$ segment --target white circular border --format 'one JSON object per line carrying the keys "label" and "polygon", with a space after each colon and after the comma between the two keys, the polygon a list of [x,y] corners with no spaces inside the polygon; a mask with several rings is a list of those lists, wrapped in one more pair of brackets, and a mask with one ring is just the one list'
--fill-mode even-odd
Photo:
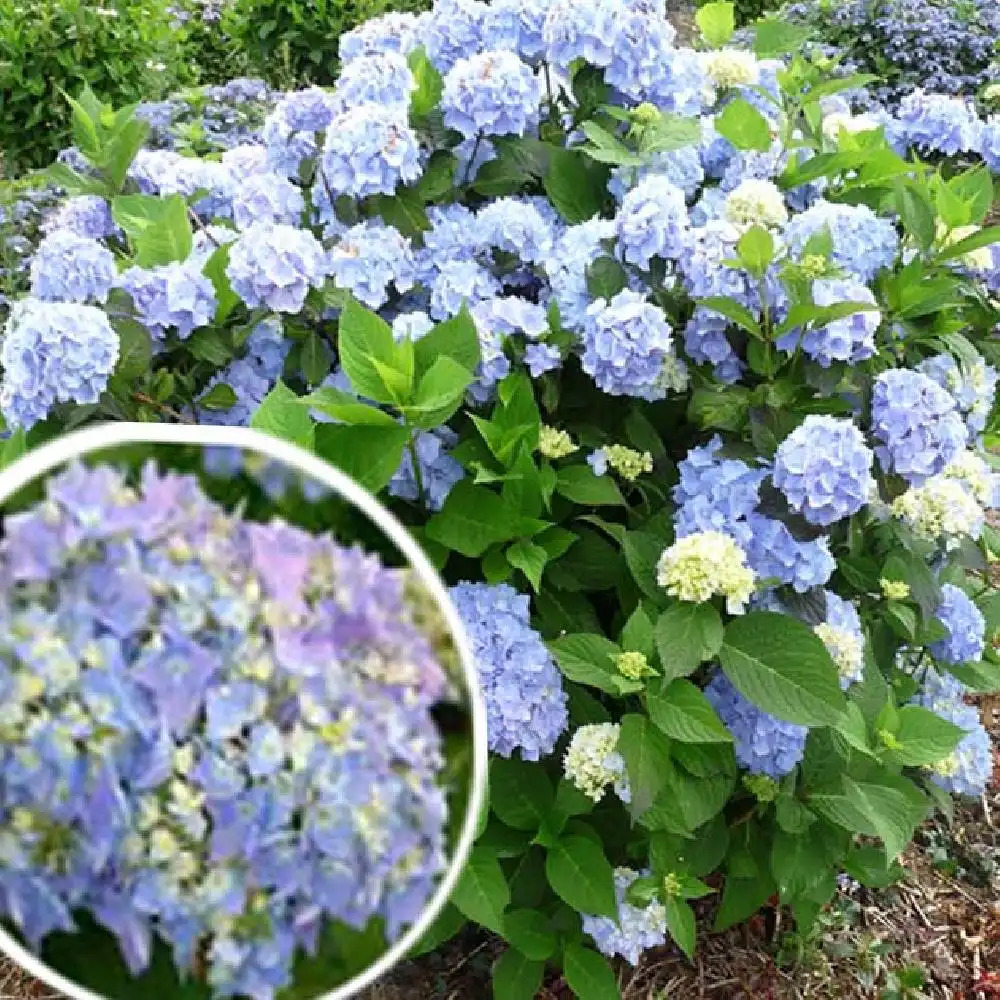
{"label": "white circular border", "polygon": [[[29,483],[65,463],[90,452],[120,445],[143,443],[235,447],[264,454],[324,483],[361,511],[398,547],[438,604],[445,617],[459,652],[471,707],[473,734],[472,786],[460,837],[442,882],[415,924],[365,972],[316,1000],[346,1000],[372,984],[402,959],[427,931],[448,900],[463,870],[473,843],[485,797],[487,766],[486,711],[465,629],[436,570],[403,525],[373,495],[336,468],[297,445],[252,429],[220,426],[121,422],[103,424],[75,431],[33,449],[0,472],[0,504]],[[16,941],[0,926],[0,948],[33,976],[76,1000],[109,1000],[63,977]]]}

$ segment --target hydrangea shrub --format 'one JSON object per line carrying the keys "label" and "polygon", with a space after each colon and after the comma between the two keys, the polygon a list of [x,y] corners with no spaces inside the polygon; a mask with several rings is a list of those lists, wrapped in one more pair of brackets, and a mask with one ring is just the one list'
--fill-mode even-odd
{"label": "hydrangea shrub", "polygon": [[[716,2],[700,9],[701,49],[678,47],[662,11],[650,3],[440,0],[427,15],[387,14],[342,37],[338,83],[284,95],[253,142],[212,159],[144,151],[120,171],[112,154],[123,122],[103,116],[95,155],[58,173],[74,194],[103,197],[118,230],[98,240],[118,252],[118,279],[82,305],[108,316],[121,347],[73,397],[74,345],[45,341],[47,299],[29,296],[5,334],[23,344],[3,377],[10,454],[70,423],[98,417],[247,423],[306,445],[389,498],[448,580],[469,629],[490,712],[491,804],[467,870],[427,948],[474,920],[511,944],[494,969],[498,995],[531,997],[551,962],[582,997],[617,996],[610,956],[632,960],[669,937],[689,955],[696,948],[693,898],[716,896],[716,928],[744,920],[775,895],[806,928],[833,894],[840,871],[870,886],[888,883],[917,824],[956,794],[980,794],[991,777],[984,732],[966,695],[1000,687],[993,637],[1000,615],[985,569],[999,547],[984,512],[998,504],[997,480],[981,442],[994,423],[999,230],[984,224],[994,199],[983,121],[945,95],[915,95],[911,107],[860,117],[841,102],[858,79],[833,79],[781,21],[758,24],[748,49],[734,44],[732,6]],[[43,287],[79,294],[50,254]],[[21,390],[44,363],[52,370],[49,396]]]}

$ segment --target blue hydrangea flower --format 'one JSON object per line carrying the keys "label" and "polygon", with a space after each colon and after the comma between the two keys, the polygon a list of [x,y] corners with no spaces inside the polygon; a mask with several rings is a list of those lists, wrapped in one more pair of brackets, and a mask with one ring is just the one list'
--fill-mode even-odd
{"label": "blue hydrangea flower", "polygon": [[265,306],[276,312],[294,313],[301,310],[310,288],[318,288],[324,283],[327,261],[322,246],[311,232],[290,226],[259,223],[246,228],[232,247],[226,272],[233,289],[250,308]]}
{"label": "blue hydrangea flower", "polygon": [[980,136],[980,152],[985,163],[994,174],[1000,173],[1000,116],[992,115],[982,126]]}
{"label": "blue hydrangea flower", "polygon": [[593,66],[606,69],[614,60],[619,24],[626,5],[610,0],[592,0],[579,4],[566,0],[555,0],[550,6],[543,30],[546,61],[565,71],[578,58]]}
{"label": "blue hydrangea flower", "polygon": [[495,586],[464,582],[451,588],[450,595],[466,629],[487,707],[489,749],[507,758],[519,749],[523,760],[535,761],[552,752],[558,739],[568,725],[567,697],[562,688],[561,676],[540,635],[530,625],[530,599],[504,584]]}
{"label": "blue hydrangea flower", "polygon": [[682,190],[686,198],[691,199],[697,194],[705,179],[705,172],[698,147],[688,146],[680,149],[654,153],[641,167],[618,167],[613,170],[609,184],[609,190],[620,203],[629,190],[648,177],[654,175],[660,176]]}
{"label": "blue hydrangea flower", "polygon": [[605,81],[621,93],[637,101],[646,100],[653,96],[662,82],[664,65],[669,63],[676,31],[659,8],[650,9],[640,3],[623,4],[618,14],[612,58],[605,71]]}
{"label": "blue hydrangea flower", "polygon": [[85,405],[97,402],[118,359],[119,341],[104,311],[89,305],[53,303],[27,298],[14,303],[5,327],[0,354],[4,377],[0,386],[0,406],[8,426],[29,428],[44,418],[56,403],[70,401]]}
{"label": "blue hydrangea flower", "polygon": [[440,264],[430,286],[429,313],[435,320],[440,321],[457,314],[464,305],[473,306],[492,297],[500,292],[500,284],[491,272],[475,261],[458,259]]}
{"label": "blue hydrangea flower", "polygon": [[644,907],[636,907],[626,901],[627,892],[636,879],[650,874],[648,870],[639,872],[625,868],[619,868],[614,871],[615,890],[618,907],[617,918],[581,913],[583,931],[592,938],[599,952],[610,958],[620,955],[632,965],[637,965],[646,950],[663,946],[667,936],[666,912],[662,903],[655,899]]}
{"label": "blue hydrangea flower", "polygon": [[[847,362],[853,364],[874,356],[876,350],[875,335],[881,323],[881,314],[877,307],[858,311],[825,324],[808,328],[804,333],[796,328],[777,339],[777,346],[791,353],[800,347],[804,353],[826,369],[836,362]],[[820,279],[813,282],[812,289],[813,301],[818,306],[828,307],[844,303],[856,303],[867,306],[876,306],[876,299],[868,288],[855,279]]]}
{"label": "blue hydrangea flower", "polygon": [[250,418],[281,375],[291,342],[284,337],[280,320],[272,318],[258,324],[251,333],[245,344],[243,356],[232,361],[209,380],[201,397],[207,396],[217,384],[224,383],[232,389],[237,400],[227,409],[199,409],[199,422],[235,426],[249,426]]}
{"label": "blue hydrangea flower", "polygon": [[500,198],[483,207],[476,215],[477,231],[482,244],[517,256],[523,261],[531,263],[544,263],[552,252],[553,238],[553,228],[549,221],[530,200],[515,198]]}
{"label": "blue hydrangea flower", "polygon": [[785,523],[758,513],[760,487],[767,474],[765,470],[752,468],[741,460],[722,457],[722,440],[715,436],[707,445],[693,448],[679,465],[680,480],[672,493],[676,504],[675,527],[677,538],[703,531],[722,531],[734,538],[746,554],[748,564],[758,578],[774,578],[792,586],[799,593],[828,582],[836,566],[826,538],[802,541],[794,537]]}
{"label": "blue hydrangea flower", "polygon": [[98,240],[104,239],[114,233],[117,228],[112,218],[109,203],[103,197],[96,195],[78,195],[70,198],[63,202],[53,214],[48,224],[49,231],[66,230],[80,237]]}
{"label": "blue hydrangea flower", "polygon": [[790,506],[812,524],[825,526],[856,513],[865,505],[874,482],[871,471],[874,458],[861,433],[852,421],[823,415],[809,415],[779,446],[774,459],[773,482],[784,494]]}
{"label": "blue hydrangea flower", "polygon": [[[423,609],[409,597],[410,572],[385,568],[376,557],[278,521],[250,523],[209,501],[195,477],[160,473],[151,462],[135,487],[110,466],[73,466],[48,481],[46,501],[8,518],[0,550],[0,673],[4,734],[0,758],[0,812],[5,820],[0,846],[0,910],[37,949],[52,930],[74,930],[71,913],[87,912],[114,934],[134,975],[148,968],[154,938],[168,946],[181,973],[198,964],[214,996],[242,995],[269,1000],[290,984],[296,953],[313,949],[325,923],[335,921],[362,929],[377,919],[394,941],[428,903],[445,866],[447,808],[441,735],[431,713],[448,683],[431,639],[422,630]],[[39,850],[41,839],[54,835],[58,848]]]}
{"label": "blue hydrangea flower", "polygon": [[827,589],[824,593],[826,609],[825,622],[814,630],[824,642],[838,668],[841,687],[846,690],[851,684],[861,680],[864,672],[865,637],[858,612],[854,604]]}
{"label": "blue hydrangea flower", "polygon": [[367,220],[346,231],[328,253],[328,272],[340,288],[349,290],[362,302],[372,309],[378,309],[389,301],[391,285],[399,294],[412,288],[415,278],[415,263],[410,242],[394,228],[373,220]]}
{"label": "blue hydrangea flower", "polygon": [[401,53],[388,52],[358,57],[345,65],[338,79],[334,93],[343,108],[365,103],[376,104],[384,107],[395,106],[408,107],[411,94],[415,86],[415,81],[406,59]]}
{"label": "blue hydrangea flower", "polygon": [[366,21],[339,37],[338,46],[340,60],[345,66],[357,58],[391,52],[407,55],[418,43],[417,38],[422,19],[413,13],[392,11]]}
{"label": "blue hydrangea flower", "polygon": [[972,600],[959,588],[951,584],[943,584],[941,588],[941,602],[934,615],[948,629],[948,636],[930,645],[930,653],[943,663],[958,664],[978,661],[982,656],[985,646],[986,621],[982,613]]}
{"label": "blue hydrangea flower", "polygon": [[793,256],[801,256],[809,240],[828,231],[832,242],[831,263],[867,284],[879,270],[892,264],[899,250],[899,237],[893,224],[889,219],[879,218],[868,206],[836,204],[821,200],[802,212],[792,216],[784,231],[784,237]]}
{"label": "blue hydrangea flower", "polygon": [[420,473],[419,484],[414,472],[413,456],[408,449],[404,451],[400,467],[393,476],[387,488],[391,495],[404,499],[418,501],[423,497],[429,510],[440,511],[452,488],[465,474],[462,465],[452,457],[448,449],[457,443],[457,435],[447,427],[441,427],[432,431],[418,432],[414,446]]}
{"label": "blue hydrangea flower", "polygon": [[876,449],[876,454],[885,470],[898,474],[912,484],[919,485],[930,476],[942,471],[965,446],[967,436],[965,426],[957,411],[954,398],[922,372],[903,369],[894,369],[883,373],[875,380],[872,403],[872,429],[880,444]]}
{"label": "blue hydrangea flower", "polygon": [[940,354],[924,360],[917,366],[919,371],[926,375],[951,394],[964,418],[968,431],[970,444],[977,441],[985,429],[987,420],[993,408],[1000,373],[980,358],[973,364],[959,364],[950,354]]}
{"label": "blue hydrangea flower", "polygon": [[185,339],[197,328],[209,324],[215,315],[217,304],[214,287],[209,279],[201,273],[195,260],[175,262],[150,268],[131,267],[120,276],[118,284],[131,296],[137,319],[159,340],[165,338],[169,330],[175,330],[180,338]]}
{"label": "blue hydrangea flower", "polygon": [[749,701],[734,687],[725,674],[719,671],[712,678],[704,690],[704,694],[734,739],[734,749],[738,763],[751,773],[765,775],[776,780],[791,772],[802,759],[809,730],[804,726],[782,721],[767,713]]}
{"label": "blue hydrangea flower", "polygon": [[533,70],[514,53],[502,50],[473,55],[458,61],[445,77],[441,103],[445,124],[467,138],[509,135],[523,136],[536,123],[542,96],[541,86]]}
{"label": "blue hydrangea flower", "polygon": [[610,220],[595,218],[584,223],[568,227],[556,241],[551,259],[545,265],[552,291],[558,307],[562,323],[569,329],[579,330],[586,321],[587,310],[593,301],[587,286],[587,269],[594,261],[606,252],[602,242],[613,240],[615,233],[615,224]]}
{"label": "blue hydrangea flower", "polygon": [[483,50],[483,36],[484,24],[489,14],[489,5],[478,0],[437,0],[429,14],[420,24],[419,41],[440,73],[446,74],[462,59]]}
{"label": "blue hydrangea flower", "polygon": [[543,29],[549,6],[548,0],[498,0],[489,4],[482,23],[482,47],[484,51],[507,49],[517,52],[526,62],[536,63],[544,51]]}
{"label": "blue hydrangea flower", "polygon": [[545,373],[556,369],[562,365],[562,355],[558,348],[545,344],[530,344],[525,348],[524,360],[532,378],[538,378]]}
{"label": "blue hydrangea flower", "polygon": [[76,302],[105,302],[117,274],[114,255],[95,239],[78,236],[68,230],[55,230],[40,242],[30,264],[31,294],[37,298],[49,301]]}
{"label": "blue hydrangea flower", "polygon": [[289,177],[296,177],[303,161],[314,156],[319,148],[318,134],[324,132],[332,122],[337,111],[337,104],[332,94],[318,87],[312,87],[286,94],[278,103],[265,121],[262,131],[262,136],[267,152],[267,160],[272,169]]}
{"label": "blue hydrangea flower", "polygon": [[689,223],[688,213],[683,191],[662,175],[652,173],[625,195],[616,220],[616,234],[619,251],[624,261],[647,270],[654,256],[670,260],[680,254],[682,236]]}
{"label": "blue hydrangea flower", "polygon": [[677,256],[677,267],[686,290],[695,299],[720,296],[732,298],[753,311],[759,309],[759,293],[756,282],[742,269],[725,266],[724,261],[736,259],[736,247],[740,234],[734,226],[723,220],[710,220],[704,226],[687,228],[683,233]]}
{"label": "blue hydrangea flower", "polygon": [[982,125],[971,100],[939,94],[930,94],[918,88],[901,100],[887,131],[887,139],[902,150],[913,147],[922,152],[939,152],[951,157],[959,153],[979,151]]}
{"label": "blue hydrangea flower", "polygon": [[626,395],[651,400],[663,399],[671,385],[671,365],[677,364],[673,351],[672,330],[662,310],[647,301],[643,295],[625,289],[609,301],[599,300],[587,310],[587,318],[582,335],[583,347],[582,363],[585,372],[591,376],[599,388],[612,395]]}
{"label": "blue hydrangea flower", "polygon": [[254,173],[242,181],[232,200],[233,222],[242,230],[256,223],[274,223],[295,225],[300,222],[305,206],[301,191],[297,186],[279,173]]}
{"label": "blue hydrangea flower", "polygon": [[361,104],[348,109],[337,116],[328,128],[320,164],[323,178],[315,183],[317,188],[322,182],[335,196],[346,195],[361,198],[376,194],[392,194],[399,183],[408,183],[417,179],[422,171],[418,139],[408,124],[405,111],[396,106],[385,107],[375,104]]}
{"label": "blue hydrangea flower", "polygon": [[745,369],[745,365],[732,346],[726,334],[730,324],[727,318],[700,305],[694,312],[684,329],[684,348],[688,357],[697,364],[706,363],[712,365],[715,377],[723,383],[730,384],[737,382]]}

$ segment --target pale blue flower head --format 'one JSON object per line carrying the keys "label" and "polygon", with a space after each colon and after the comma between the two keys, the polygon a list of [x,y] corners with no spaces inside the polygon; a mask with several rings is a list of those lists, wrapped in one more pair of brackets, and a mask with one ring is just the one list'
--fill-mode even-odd
{"label": "pale blue flower head", "polygon": [[653,173],[642,180],[624,196],[615,224],[619,252],[625,262],[647,270],[654,257],[673,259],[681,253],[683,233],[690,224],[683,191],[664,176]]}
{"label": "pale blue flower head", "polygon": [[182,339],[189,337],[194,330],[210,323],[215,315],[217,304],[214,287],[209,279],[201,272],[197,261],[192,259],[184,262],[175,262],[150,268],[131,267],[120,276],[117,284],[130,295],[137,319],[158,339],[163,340],[171,329]]}
{"label": "pale blue flower head", "polygon": [[459,60],[445,77],[441,105],[445,124],[467,138],[511,135],[522,136],[536,125],[542,97],[541,85],[533,70],[513,52],[501,50],[476,54]]}
{"label": "pale blue flower head", "polygon": [[978,661],[982,656],[985,646],[986,621],[981,611],[963,590],[951,584],[943,584],[941,588],[941,601],[935,612],[935,616],[948,631],[948,635],[930,645],[930,651],[940,662],[948,664],[960,664]]}
{"label": "pale blue flower head", "polygon": [[95,239],[78,236],[66,229],[58,229],[46,236],[39,244],[30,263],[31,294],[39,299],[61,302],[105,302],[117,274],[114,255]]}
{"label": "pale blue flower head", "polygon": [[310,288],[319,288],[325,280],[327,261],[321,244],[310,232],[286,225],[258,223],[246,228],[232,247],[226,272],[234,290],[250,308],[266,307],[276,312],[295,313],[301,310]]}

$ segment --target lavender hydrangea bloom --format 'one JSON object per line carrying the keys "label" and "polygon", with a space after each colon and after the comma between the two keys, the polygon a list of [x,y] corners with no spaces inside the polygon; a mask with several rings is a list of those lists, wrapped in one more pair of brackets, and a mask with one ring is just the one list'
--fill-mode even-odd
{"label": "lavender hydrangea bloom", "polygon": [[623,12],[623,5],[612,0],[593,0],[580,4],[567,0],[557,0],[550,5],[543,31],[546,61],[566,71],[575,60],[581,59],[593,66],[605,68],[611,65],[615,55],[619,22]]}
{"label": "lavender hydrangea bloom", "polygon": [[290,226],[258,223],[246,228],[232,247],[226,272],[234,290],[250,308],[265,306],[277,312],[295,313],[301,310],[310,288],[319,288],[324,281],[327,262],[322,246],[311,232]]}
{"label": "lavender hydrangea bloom", "polygon": [[116,229],[107,200],[97,195],[80,195],[69,198],[60,205],[47,222],[48,231],[66,230],[80,237],[98,240],[104,239],[114,233]]}
{"label": "lavender hydrangea bloom", "polygon": [[726,334],[730,324],[727,318],[700,305],[694,312],[684,329],[684,348],[689,358],[696,363],[707,363],[712,365],[715,377],[728,385],[737,382],[745,369],[745,365],[732,346]]}
{"label": "lavender hydrangea bloom", "polygon": [[872,429],[880,444],[875,451],[884,469],[900,475],[911,484],[920,485],[930,476],[942,471],[966,445],[966,430],[952,397],[922,372],[902,369],[894,369],[882,373],[875,381],[872,404]]}
{"label": "lavender hydrangea bloom", "polygon": [[642,101],[657,96],[656,91],[663,84],[664,66],[670,63],[676,31],[661,9],[649,9],[645,4],[627,3],[619,14],[616,25],[616,34],[613,55],[604,75],[607,83],[621,93],[635,100]]}
{"label": "lavender hydrangea bloom", "polygon": [[530,67],[511,52],[502,50],[475,55],[459,60],[445,77],[441,103],[445,124],[467,138],[509,135],[523,136],[536,122],[542,97],[541,85]]}
{"label": "lavender hydrangea bloom", "polygon": [[509,198],[500,198],[481,209],[476,216],[476,230],[483,244],[517,256],[523,261],[531,263],[542,263],[548,259],[552,251],[554,233],[553,227],[539,209],[527,199]]}
{"label": "lavender hydrangea bloom", "polygon": [[44,418],[56,403],[72,401],[84,405],[97,402],[118,359],[119,341],[104,312],[94,306],[46,302],[32,297],[14,303],[5,327],[0,354],[4,377],[0,388],[0,407],[9,426],[29,428]]}
{"label": "lavender hydrangea bloom", "polygon": [[[150,464],[136,489],[111,468],[74,465],[48,482],[46,502],[7,519],[0,555],[4,745],[0,753],[0,812],[5,818],[0,875],[0,906],[36,948],[53,929],[72,930],[70,912],[88,911],[115,935],[134,974],[147,968],[154,935],[171,947],[178,970],[189,969],[198,955],[214,995],[270,1000],[290,982],[295,952],[313,946],[324,922],[334,919],[360,928],[379,918],[393,941],[427,903],[443,870],[447,813],[441,739],[430,710],[445,691],[446,677],[408,593],[409,571],[387,569],[374,557],[280,522],[249,523],[208,501],[195,478],[161,473]],[[37,851],[41,831],[59,832],[58,853]]]}
{"label": "lavender hydrangea bloom", "polygon": [[784,231],[784,237],[793,255],[800,256],[811,238],[828,232],[832,241],[831,263],[867,284],[881,268],[890,266],[895,259],[899,249],[899,237],[891,220],[877,217],[871,209],[864,205],[855,206],[819,201],[803,212],[792,216]]}
{"label": "lavender hydrangea bloom", "polygon": [[943,584],[941,588],[941,602],[934,615],[948,630],[948,635],[929,646],[931,654],[943,663],[958,664],[978,661],[982,656],[985,646],[986,621],[981,611],[963,590],[951,584]]}
{"label": "lavender hydrangea bloom", "polygon": [[642,268],[648,268],[654,257],[672,259],[680,254],[682,234],[689,224],[688,214],[683,191],[660,174],[651,174],[625,195],[616,220],[616,233],[619,251],[624,261]]}
{"label": "lavender hydrangea bloom", "polygon": [[637,878],[650,875],[648,871],[637,872],[626,868],[619,868],[614,871],[615,890],[618,907],[617,919],[589,914],[581,914],[583,931],[592,938],[599,952],[609,958],[620,955],[633,965],[638,965],[643,951],[665,945],[667,929],[665,907],[656,899],[643,907],[636,907],[626,901],[627,892]]}
{"label": "lavender hydrangea bloom", "polygon": [[407,123],[406,112],[395,106],[384,107],[369,103],[354,106],[336,116],[327,131],[320,166],[323,176],[322,181],[335,196],[346,195],[361,198],[376,194],[392,194],[399,182],[408,183],[418,178],[422,171],[418,138]]}
{"label": "lavender hydrangea bloom", "polygon": [[338,43],[339,56],[344,66],[361,57],[393,52],[407,55],[417,43],[417,35],[421,20],[417,15],[407,12],[389,12],[368,20],[340,36]]}
{"label": "lavender hydrangea bloom", "polygon": [[[811,327],[803,333],[798,329],[790,331],[776,341],[778,347],[789,352],[801,347],[803,352],[826,369],[836,362],[856,363],[874,356],[876,350],[875,335],[881,323],[881,312],[876,308],[865,308],[820,326]],[[860,306],[876,307],[876,299],[868,287],[853,279],[820,279],[813,282],[812,291],[814,304],[826,307],[847,303],[856,303]]]}
{"label": "lavender hydrangea bloom", "polygon": [[333,120],[337,110],[333,95],[317,87],[312,87],[286,95],[276,106],[264,123],[262,135],[267,152],[267,159],[272,169],[289,177],[297,176],[302,161],[314,155],[318,149],[317,134],[325,131]]}
{"label": "lavender hydrangea bloom", "polygon": [[406,59],[401,53],[389,52],[358,57],[344,66],[336,85],[335,96],[343,108],[366,103],[375,104],[385,107],[396,105],[406,109],[409,104],[411,94],[416,84]]}
{"label": "lavender hydrangea bloom", "polygon": [[613,239],[615,234],[615,224],[609,220],[596,218],[584,223],[568,227],[556,241],[551,259],[545,265],[554,297],[559,309],[562,322],[571,329],[579,330],[586,321],[587,310],[592,302],[587,285],[587,269],[596,259],[604,254],[603,241]]}
{"label": "lavender hydrangea bloom", "polygon": [[148,269],[137,267],[130,268],[120,276],[117,284],[131,296],[137,318],[157,339],[164,340],[169,330],[174,329],[180,338],[185,339],[197,328],[209,324],[215,315],[217,303],[214,287],[211,282],[200,270],[197,261],[192,260],[184,262],[175,262]]}
{"label": "lavender hydrangea bloom", "polygon": [[427,17],[421,24],[418,37],[432,63],[442,74],[446,74],[462,59],[483,50],[483,26],[489,14],[489,5],[478,0],[438,0]]}
{"label": "lavender hydrangea bloom", "polygon": [[686,198],[693,198],[704,182],[705,172],[698,147],[689,146],[675,150],[653,153],[641,167],[616,167],[612,172],[609,189],[613,196],[620,202],[630,190],[650,176],[659,176],[682,190]]}
{"label": "lavender hydrangea bloom", "polygon": [[386,304],[390,296],[390,285],[401,294],[413,286],[415,278],[415,262],[410,242],[394,228],[372,220],[367,220],[346,231],[329,252],[327,270],[339,288],[348,289],[362,302],[372,309],[377,309]]}
{"label": "lavender hydrangea bloom", "polygon": [[783,492],[791,507],[812,524],[826,526],[858,512],[866,503],[874,481],[871,472],[874,457],[857,427],[849,420],[820,415],[809,415],[780,445],[774,458],[773,481],[775,486]]}
{"label": "lavender hydrangea bloom", "polygon": [[979,151],[982,125],[972,102],[965,99],[938,94],[929,94],[918,88],[900,101],[895,117],[890,123],[887,136],[893,144],[904,150],[912,146],[923,152],[939,152],[949,156],[964,152]]}
{"label": "lavender hydrangea bloom", "polygon": [[55,230],[40,242],[31,262],[31,294],[42,300],[61,302],[105,302],[117,274],[114,255],[95,239],[78,236],[68,230]]}
{"label": "lavender hydrangea bloom", "polygon": [[613,395],[626,395],[651,400],[664,398],[670,385],[668,378],[670,361],[674,360],[671,327],[660,309],[647,301],[641,294],[624,289],[608,301],[600,300],[588,309],[586,322],[583,332],[583,368],[603,391]]}
{"label": "lavender hydrangea bloom", "polygon": [[568,725],[567,697],[562,688],[561,675],[539,634],[530,626],[530,600],[505,584],[496,586],[464,582],[451,588],[450,594],[467,632],[487,707],[489,748],[493,752],[508,758],[519,749],[522,759],[532,761],[551,753],[557,740]]}
{"label": "lavender hydrangea bloom", "polygon": [[919,370],[952,395],[959,410],[963,414],[968,431],[970,443],[977,441],[985,429],[986,422],[993,408],[1000,373],[993,367],[985,363],[981,358],[971,364],[960,365],[950,354],[940,354],[924,360],[917,366]]}
{"label": "lavender hydrangea bloom", "polygon": [[233,220],[237,227],[244,229],[256,223],[274,223],[294,225],[300,221],[305,205],[300,189],[286,178],[278,173],[254,173],[243,180],[232,201]]}
{"label": "lavender hydrangea bloom", "polygon": [[432,430],[418,433],[414,445],[420,474],[419,483],[414,471],[413,456],[408,450],[404,452],[400,466],[390,481],[387,488],[390,494],[399,498],[417,501],[424,498],[428,510],[440,511],[453,486],[466,475],[460,463],[452,457],[448,449],[457,443],[457,435],[446,426]]}
{"label": "lavender hydrangea bloom", "polygon": [[803,757],[808,731],[807,727],[780,720],[762,710],[745,698],[721,671],[714,675],[705,689],[704,694],[732,735],[736,757],[739,764],[753,774],[762,774],[777,780],[792,771]]}

